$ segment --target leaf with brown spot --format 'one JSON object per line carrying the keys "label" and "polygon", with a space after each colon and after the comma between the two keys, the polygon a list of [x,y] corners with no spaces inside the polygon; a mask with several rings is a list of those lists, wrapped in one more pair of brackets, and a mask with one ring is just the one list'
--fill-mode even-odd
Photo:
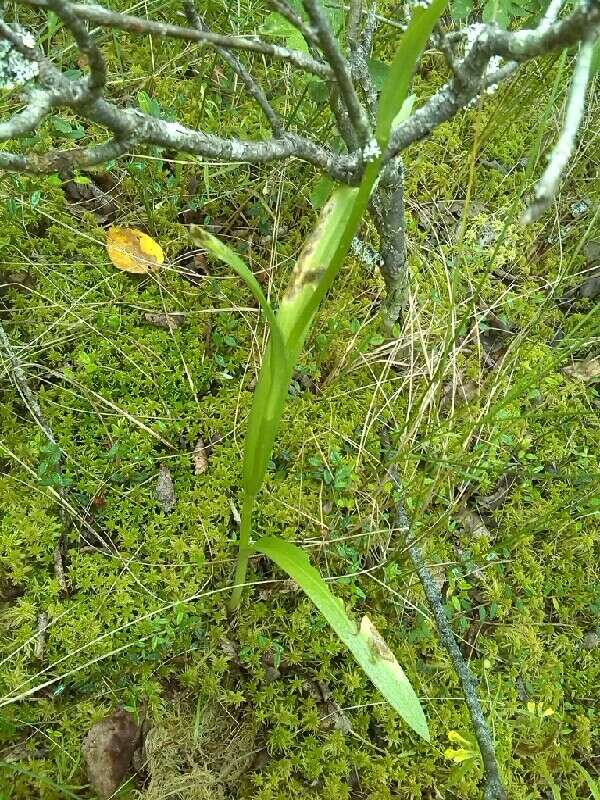
{"label": "leaf with brown spot", "polygon": [[107,249],[109,257],[113,263],[119,270],[135,274],[146,274],[150,272],[156,272],[164,262],[164,255],[162,249],[158,243],[148,235],[137,229],[128,228],[110,227],[107,233]]}
{"label": "leaf with brown spot", "polygon": [[194,475],[200,475],[207,471],[208,467],[208,455],[202,437],[199,437],[192,454],[192,460],[194,468]]}
{"label": "leaf with brown spot", "polygon": [[575,361],[571,366],[564,367],[562,371],[566,375],[571,378],[585,382],[593,382],[600,379],[600,356],[598,356],[579,361]]}
{"label": "leaf with brown spot", "polygon": [[84,740],[82,748],[87,770],[88,779],[100,800],[106,800],[113,795],[131,770],[133,755],[140,743],[141,729],[131,713],[119,709],[92,726]]}

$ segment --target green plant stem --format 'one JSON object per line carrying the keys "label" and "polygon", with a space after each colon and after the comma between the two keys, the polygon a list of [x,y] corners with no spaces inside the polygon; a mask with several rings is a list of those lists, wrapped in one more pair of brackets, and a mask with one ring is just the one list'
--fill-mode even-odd
{"label": "green plant stem", "polygon": [[248,562],[251,550],[250,545],[250,537],[251,531],[253,510],[256,498],[256,495],[244,494],[241,517],[239,545],[236,567],[234,578],[234,588],[229,603],[229,609],[232,613],[239,607],[241,600],[242,592],[245,584]]}

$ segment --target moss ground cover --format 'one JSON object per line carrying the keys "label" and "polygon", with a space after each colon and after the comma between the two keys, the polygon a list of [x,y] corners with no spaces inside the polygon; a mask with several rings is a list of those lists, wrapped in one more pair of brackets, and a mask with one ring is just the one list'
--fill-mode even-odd
{"label": "moss ground cover", "polygon": [[[588,142],[579,153],[554,214],[532,229],[511,223],[491,260],[512,202],[526,189],[522,165],[534,138],[548,77],[531,71],[501,96],[463,114],[406,155],[412,305],[399,338],[384,340],[375,310],[382,291],[380,278],[358,259],[350,259],[324,305],[296,373],[254,529],[301,543],[356,616],[368,613],[398,657],[426,708],[433,744],[418,742],[381,699],[308,601],[263,558],[251,562],[252,588],[236,618],[226,616],[225,601],[232,574],[244,427],[266,333],[251,295],[227,269],[191,249],[186,222],[209,224],[247,259],[270,296],[276,299],[314,217],[309,198],[318,176],[297,162],[268,168],[199,162],[160,151],[134,155],[76,184],[85,190],[92,178],[112,196],[110,223],[144,229],[163,245],[167,261],[158,275],[136,277],[116,272],[104,251],[106,220],[68,201],[59,178],[0,178],[3,322],[64,454],[61,463],[33,422],[4,368],[1,388],[0,561],[1,617],[0,798],[94,797],[82,769],[81,740],[91,724],[118,706],[146,715],[176,748],[163,745],[153,750],[151,774],[120,789],[120,797],[166,797],[351,798],[479,797],[480,762],[455,753],[473,738],[460,691],[392,522],[391,484],[385,474],[381,431],[387,430],[405,486],[409,508],[479,686],[511,798],[590,796],[578,764],[597,774],[598,682],[598,385],[565,375],[563,367],[598,354],[598,315],[592,299],[566,307],[558,302],[592,265],[600,189],[592,177],[598,146],[591,106]],[[115,37],[106,41],[116,94],[222,133],[259,134],[264,124],[219,63],[203,53],[192,81],[181,82],[176,71],[189,69],[189,57],[179,45]],[[65,528],[53,491],[61,489],[80,514],[67,533],[67,597],[53,570],[53,554]],[[277,87],[281,109],[326,130],[328,123],[314,103],[299,101],[305,88],[288,81]],[[161,463],[171,471],[178,502],[169,514],[154,494]],[[77,120],[49,121],[40,143],[72,137]],[[145,314],[184,311],[186,323],[172,331],[150,323]],[[414,91],[440,83],[435,59],[425,56]],[[200,436],[210,452],[207,472],[194,474],[191,454]],[[35,659],[36,628],[42,610],[50,619],[42,661]],[[511,485],[503,499],[486,505],[475,498],[491,498],[503,479]],[[238,755],[214,751],[215,741],[238,742]],[[245,27],[261,11],[258,6],[239,9]],[[244,767],[223,770],[227,759]]]}

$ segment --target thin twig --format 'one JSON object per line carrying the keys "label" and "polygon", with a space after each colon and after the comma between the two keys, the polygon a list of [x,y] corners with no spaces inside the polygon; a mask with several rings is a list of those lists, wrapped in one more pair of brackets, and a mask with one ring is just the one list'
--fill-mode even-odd
{"label": "thin twig", "polygon": [[57,444],[52,431],[41,410],[37,398],[32,390],[15,354],[10,341],[1,322],[0,323],[0,339],[10,368],[10,372],[13,378],[18,391],[25,405],[30,412],[36,423],[40,428],[50,443]]}
{"label": "thin twig", "polygon": [[[239,77],[250,95],[257,103],[263,112],[276,136],[282,136],[284,132],[283,124],[278,114],[274,111],[262,89],[239,59],[223,47],[216,45],[214,49]],[[188,22],[199,31],[208,31],[198,13],[193,0],[184,0],[184,6]]]}
{"label": "thin twig", "polygon": [[360,40],[361,20],[363,12],[363,7],[362,0],[351,0],[348,12],[346,27],[346,37],[350,51],[352,52],[359,46]]}
{"label": "thin twig", "polygon": [[534,200],[525,211],[522,217],[522,222],[528,224],[538,219],[550,206],[557,192],[563,174],[574,152],[577,135],[584,117],[585,102],[595,43],[592,39],[582,43],[577,59],[574,71],[565,113],[565,119],[562,131],[556,144],[549,157],[549,163],[534,190]]}
{"label": "thin twig", "polygon": [[[403,535],[410,558],[423,589],[435,622],[442,643],[449,655],[460,682],[482,756],[485,776],[485,800],[506,800],[507,796],[501,779],[492,736],[477,695],[477,680],[469,668],[462,655],[444,609],[443,601],[437,585],[425,563],[422,552],[411,530],[411,524],[405,509],[404,498],[400,497],[395,503],[396,511],[395,528]],[[389,467],[388,473],[396,486],[402,496],[402,487],[396,467]]]}
{"label": "thin twig", "polygon": [[67,150],[51,150],[43,154],[30,153],[23,155],[0,151],[0,168],[10,171],[38,174],[49,174],[75,168],[80,168],[94,166],[124,155],[132,145],[132,140],[125,140],[121,141],[114,139],[100,145],[82,148],[74,148]]}
{"label": "thin twig", "polygon": [[348,115],[362,146],[366,144],[370,136],[369,126],[365,111],[361,104],[353,84],[350,67],[343,55],[321,6],[319,0],[304,0],[304,6],[315,29],[323,52],[330,65],[340,90],[340,94],[346,108]]}
{"label": "thin twig", "polygon": [[309,47],[318,49],[319,45],[319,40],[314,32],[285,0],[269,0],[269,5],[282,16],[290,22],[302,35]]}
{"label": "thin twig", "polygon": [[[102,26],[115,28],[138,34],[148,34],[163,38],[170,38],[201,42],[211,46],[219,45],[228,49],[239,49],[259,53],[288,62],[301,69],[327,79],[333,74],[329,65],[315,60],[310,56],[300,51],[265,42],[257,37],[235,36],[224,35],[142,18],[113,11],[97,4],[70,3],[70,7],[76,16]],[[25,4],[43,8],[49,8],[49,0],[19,0]]]}
{"label": "thin twig", "polygon": [[82,101],[87,102],[100,96],[106,82],[106,65],[100,49],[77,14],[72,4],[66,0],[46,0],[47,5],[61,20],[73,35],[79,49],[87,58],[90,74],[87,80],[87,96],[83,97]]}

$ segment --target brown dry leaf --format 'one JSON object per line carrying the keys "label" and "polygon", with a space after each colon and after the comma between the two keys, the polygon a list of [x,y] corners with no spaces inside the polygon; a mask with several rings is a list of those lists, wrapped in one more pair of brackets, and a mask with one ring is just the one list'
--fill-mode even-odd
{"label": "brown dry leaf", "polygon": [[488,511],[496,510],[502,506],[507,500],[511,490],[517,480],[517,476],[514,472],[509,470],[500,477],[493,490],[489,495],[483,496],[477,496],[476,501],[478,505]]}
{"label": "brown dry leaf", "polygon": [[562,368],[563,373],[569,377],[586,382],[592,382],[600,379],[600,356],[598,356],[575,362],[570,366]]}
{"label": "brown dry leaf", "polygon": [[168,330],[172,331],[182,326],[186,320],[186,312],[146,312],[144,315],[144,319],[151,324]]}
{"label": "brown dry leaf", "polygon": [[126,711],[120,710],[113,713],[92,726],[84,740],[82,748],[89,780],[100,800],[105,800],[113,795],[130,771],[134,754],[140,743],[141,735],[141,726],[137,724],[132,714]]}
{"label": "brown dry leaf", "polygon": [[117,186],[108,184],[109,192],[95,182],[101,180],[101,176],[92,176],[92,174],[83,174],[89,182],[82,183],[76,181],[71,173],[64,172],[59,174],[63,182],[62,188],[74,214],[80,216],[87,212],[93,213],[101,223],[106,223],[115,219],[119,213],[119,209],[112,194]]}
{"label": "brown dry leaf", "polygon": [[208,455],[202,437],[199,437],[195,446],[192,456],[192,460],[194,468],[194,475],[200,475],[207,471],[208,467]]}
{"label": "brown dry leaf", "polygon": [[490,538],[490,532],[477,512],[470,508],[466,507],[457,511],[454,515],[457,521],[459,522],[466,533],[477,538],[486,537]]}
{"label": "brown dry leaf", "polygon": [[159,473],[155,493],[157,499],[160,503],[164,511],[168,513],[172,512],[176,504],[176,499],[172,477],[169,469],[165,465],[161,464],[159,468]]}
{"label": "brown dry leaf", "polygon": [[111,227],[107,233],[107,251],[112,262],[120,270],[135,274],[144,274],[157,271],[164,260],[164,255],[161,247],[156,241],[140,230],[127,228]]}
{"label": "brown dry leaf", "polygon": [[586,243],[583,249],[584,254],[586,258],[588,265],[600,264],[600,238],[595,240],[591,240]]}
{"label": "brown dry leaf", "polygon": [[445,411],[451,408],[452,406],[457,407],[467,404],[474,400],[479,396],[480,388],[479,384],[475,381],[471,379],[467,380],[463,380],[462,376],[458,375],[455,381],[451,381],[445,386],[440,403],[440,408]]}

